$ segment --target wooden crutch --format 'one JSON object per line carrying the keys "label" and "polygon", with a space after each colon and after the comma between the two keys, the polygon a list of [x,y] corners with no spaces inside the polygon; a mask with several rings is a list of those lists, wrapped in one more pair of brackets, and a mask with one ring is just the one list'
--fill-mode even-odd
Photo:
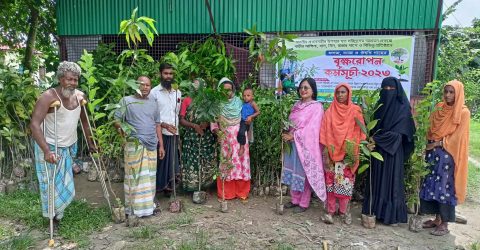
{"label": "wooden crutch", "polygon": [[[81,125],[83,135],[87,145],[89,153],[89,155],[93,163],[96,170],[100,177],[100,181],[104,197],[106,199],[111,213],[113,213],[111,204],[110,200],[110,196],[106,185],[105,180],[104,172],[102,167],[98,165],[91,151],[88,143],[88,139],[85,132],[83,125]],[[80,104],[85,114],[87,121],[88,126],[90,131],[93,131],[91,126],[86,108],[87,100],[83,99]],[[97,149],[98,148],[96,143],[94,139],[93,141],[94,145]]]}

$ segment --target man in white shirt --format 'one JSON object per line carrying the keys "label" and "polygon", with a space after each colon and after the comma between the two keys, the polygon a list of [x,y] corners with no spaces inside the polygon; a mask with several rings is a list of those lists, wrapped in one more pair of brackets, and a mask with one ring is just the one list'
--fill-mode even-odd
{"label": "man in white shirt", "polygon": [[[156,101],[160,115],[161,124],[162,130],[163,144],[165,152],[165,158],[157,160],[157,170],[156,189],[158,193],[163,191],[168,197],[173,188],[173,178],[178,177],[180,172],[178,143],[179,141],[178,130],[179,118],[178,118],[181,102],[181,91],[172,87],[174,76],[174,70],[172,66],[163,62],[160,66],[161,81],[159,85],[152,89],[150,94]],[[175,173],[173,173],[173,169],[175,169]]]}

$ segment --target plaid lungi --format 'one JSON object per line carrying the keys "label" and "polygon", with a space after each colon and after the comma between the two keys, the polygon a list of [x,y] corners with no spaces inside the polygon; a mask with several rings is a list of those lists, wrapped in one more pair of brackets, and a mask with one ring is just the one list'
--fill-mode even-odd
{"label": "plaid lungi", "polygon": [[[73,158],[77,152],[77,143],[75,143],[68,147],[58,147],[58,154],[60,158],[57,164],[56,174],[54,183],[55,195],[55,218],[59,220],[63,217],[63,213],[66,207],[72,202],[75,195],[74,183],[72,167],[73,163]],[[39,184],[41,197],[42,209],[42,213],[44,217],[48,217],[48,211],[47,176],[45,167],[44,154],[36,142],[34,144],[35,162],[36,172]],[[54,168],[54,164],[47,163],[46,165],[50,170]],[[53,153],[55,149],[54,145],[49,145],[50,149]]]}
{"label": "plaid lungi", "polygon": [[125,204],[127,214],[133,214],[139,217],[152,215],[155,208],[154,199],[156,191],[156,174],[157,150],[150,151],[141,144],[133,142],[128,142],[125,146],[125,178],[124,182]]}

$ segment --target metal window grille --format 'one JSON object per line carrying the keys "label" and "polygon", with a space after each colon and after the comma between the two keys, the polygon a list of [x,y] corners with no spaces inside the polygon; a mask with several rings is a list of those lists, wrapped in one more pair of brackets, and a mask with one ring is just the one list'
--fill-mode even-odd
{"label": "metal window grille", "polygon": [[[414,96],[418,95],[427,82],[432,82],[435,51],[434,51],[437,35],[431,30],[358,30],[354,31],[321,31],[289,32],[301,36],[349,36],[372,35],[400,35],[415,36],[415,49],[412,73],[412,88],[411,95]],[[99,35],[95,36],[65,36],[61,37],[61,60],[78,61],[84,49],[91,51],[95,49],[99,43],[115,43],[114,51],[119,53],[123,50],[128,48],[124,36],[112,35]],[[236,76],[235,81],[238,84],[245,80],[253,69],[253,65],[248,58],[248,48],[243,42],[248,35],[244,33],[232,33],[230,34],[220,34],[226,45],[229,52],[232,53],[236,63]],[[212,35],[210,34],[169,34],[157,36],[152,47],[148,46],[145,39],[139,44],[139,48],[146,49],[153,58],[158,60],[168,52],[177,50],[182,43],[192,43],[196,41],[201,41]],[[258,78],[260,85],[268,87],[274,87],[276,79],[275,66],[266,64],[261,68]],[[267,33],[267,37],[273,37],[276,33]]]}

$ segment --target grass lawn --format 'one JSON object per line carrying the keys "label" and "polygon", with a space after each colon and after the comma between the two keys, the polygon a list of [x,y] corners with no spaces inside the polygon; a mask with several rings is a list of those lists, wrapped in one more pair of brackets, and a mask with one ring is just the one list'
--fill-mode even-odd
{"label": "grass lawn", "polygon": [[[468,182],[467,193],[469,197],[476,201],[480,202],[480,169],[478,166],[474,166],[472,162],[469,162],[468,178]],[[470,126],[470,136],[469,155],[478,161],[480,161],[480,122],[472,120]]]}
{"label": "grass lawn", "polygon": [[478,202],[480,202],[480,168],[476,167],[471,163],[469,163],[468,172],[468,173],[467,196],[472,199]]}
{"label": "grass lawn", "polygon": [[480,122],[472,120],[470,124],[470,139],[469,152],[470,156],[474,158],[478,161],[480,161]]}
{"label": "grass lawn", "polygon": [[[105,227],[110,220],[108,208],[93,209],[87,202],[75,200],[67,208],[64,213],[64,218],[60,221],[58,234],[64,238],[77,242],[80,247],[88,245],[88,240],[87,236],[95,231]],[[41,213],[40,200],[39,195],[28,191],[19,191],[9,195],[0,195],[0,217],[13,221],[18,221],[32,229],[35,229],[46,232],[48,227],[48,219],[42,217]],[[14,237],[10,242],[0,243],[0,250],[3,247],[10,249],[15,242],[21,240]],[[6,230],[0,230],[1,234],[7,234],[7,232],[1,232]],[[21,237],[28,239],[28,234]],[[23,247],[12,247],[18,249],[23,249]],[[26,242],[24,239],[19,242]],[[28,241],[32,243],[33,241]]]}

